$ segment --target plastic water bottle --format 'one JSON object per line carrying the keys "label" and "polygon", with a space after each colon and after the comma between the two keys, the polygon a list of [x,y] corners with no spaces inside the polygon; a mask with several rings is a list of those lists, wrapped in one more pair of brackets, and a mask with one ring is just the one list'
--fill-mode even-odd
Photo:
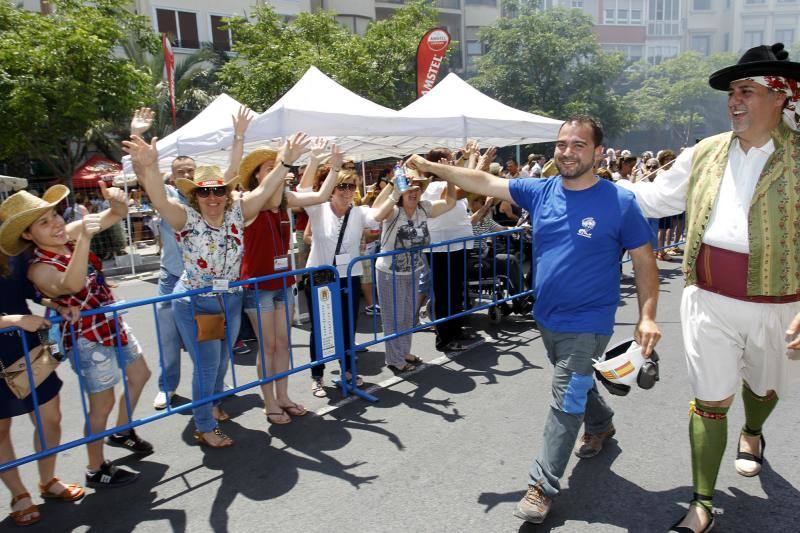
{"label": "plastic water bottle", "polygon": [[398,191],[402,194],[407,190],[409,186],[409,182],[406,174],[404,169],[402,165],[398,163],[395,165],[394,170],[395,186]]}

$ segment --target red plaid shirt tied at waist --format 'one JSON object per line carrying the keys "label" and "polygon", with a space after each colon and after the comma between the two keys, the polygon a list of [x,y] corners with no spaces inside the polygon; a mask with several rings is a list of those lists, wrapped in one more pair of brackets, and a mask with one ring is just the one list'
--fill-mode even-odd
{"label": "red plaid shirt tied at waist", "polygon": [[[82,311],[93,310],[104,306],[113,305],[115,301],[102,273],[102,264],[97,256],[90,252],[87,276],[82,290],[74,294],[61,296],[51,299],[59,305],[77,307]],[[91,341],[100,343],[105,346],[115,346],[117,326],[119,326],[121,346],[127,345],[127,337],[121,318],[116,325],[113,318],[107,318],[105,314],[99,314],[81,317],[77,323],[76,334]],[[60,272],[65,272],[71,259],[71,253],[74,247],[69,243],[70,254],[62,255],[36,248],[32,264],[40,263],[49,265],[55,268]],[[63,340],[66,350],[72,346],[72,340],[68,322],[62,322],[61,327]]]}

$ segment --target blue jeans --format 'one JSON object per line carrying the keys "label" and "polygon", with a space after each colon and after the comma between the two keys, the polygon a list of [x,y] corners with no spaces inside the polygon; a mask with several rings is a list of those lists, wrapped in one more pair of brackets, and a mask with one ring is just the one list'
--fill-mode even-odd
{"label": "blue jeans", "polygon": [[[180,336],[173,316],[172,301],[167,300],[157,304],[157,315],[159,332],[161,355],[160,374],[158,382],[160,390],[164,392],[173,392],[177,389],[180,379],[180,353],[182,345]],[[172,294],[179,277],[174,275],[162,267],[160,275],[158,290],[159,296]]]}
{"label": "blue jeans", "polygon": [[[238,335],[241,320],[243,293],[239,291],[234,293],[222,293],[227,306],[227,334],[225,339],[198,342],[194,313],[205,314],[216,314],[224,312],[215,296],[199,296],[178,298],[171,302],[176,326],[194,364],[192,387],[192,401],[197,402],[224,391],[224,381],[230,356],[229,344],[233,344]],[[213,416],[213,405],[219,405],[219,399],[197,406],[193,409],[195,425],[198,431],[204,433],[212,431],[218,426]],[[180,293],[187,289],[179,282],[175,285],[175,293]]]}
{"label": "blue jeans", "polygon": [[559,480],[563,475],[581,426],[584,422],[586,432],[590,434],[600,434],[611,428],[614,413],[600,395],[594,382],[592,360],[603,354],[611,337],[592,333],[558,333],[539,327],[550,362],[554,365],[551,406],[545,423],[543,447],[531,466],[529,474],[529,485],[540,484],[542,491],[549,497],[554,497],[560,490]]}

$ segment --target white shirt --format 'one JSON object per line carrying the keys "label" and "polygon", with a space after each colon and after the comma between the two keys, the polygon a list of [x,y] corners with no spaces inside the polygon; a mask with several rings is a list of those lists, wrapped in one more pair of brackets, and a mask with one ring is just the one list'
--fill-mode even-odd
{"label": "white shirt", "polygon": [[[731,144],[727,162],[717,200],[712,210],[709,222],[702,240],[706,244],[740,253],[749,253],[748,214],[753,195],[760,175],[769,157],[775,149],[772,139],[761,147],[753,147],[746,154],[741,148],[738,139],[734,139]],[[693,148],[688,148],[681,153],[669,170],[657,176],[653,182],[641,181],[631,185],[620,180],[618,184],[635,192],[639,204],[647,217],[658,218],[679,214],[685,210],[686,196],[693,155]]]}
{"label": "white shirt", "polygon": [[[427,224],[430,234],[431,243],[441,242],[464,237],[473,236],[472,227],[467,210],[467,199],[456,200],[454,208],[435,218],[429,219]],[[441,195],[448,184],[444,181],[437,181],[429,184],[420,199],[433,202],[441,199]],[[453,243],[449,245],[449,251],[456,251],[464,248],[463,243]],[[448,245],[433,248],[433,252],[447,252]],[[474,241],[467,241],[467,249],[472,249]]]}
{"label": "white shirt", "polygon": [[[312,244],[306,266],[313,267],[333,264],[339,232],[345,216],[337,217],[330,205],[330,201],[322,204],[304,207],[308,216],[312,231]],[[360,255],[360,245],[364,229],[377,229],[379,225],[374,218],[371,207],[365,206],[353,206],[350,212],[340,248],[339,254],[349,254],[351,260]],[[356,262],[351,272],[352,276],[359,276],[363,273],[361,262]],[[337,264],[340,275],[346,275],[347,264]],[[312,189],[297,189],[301,192],[306,192]]]}

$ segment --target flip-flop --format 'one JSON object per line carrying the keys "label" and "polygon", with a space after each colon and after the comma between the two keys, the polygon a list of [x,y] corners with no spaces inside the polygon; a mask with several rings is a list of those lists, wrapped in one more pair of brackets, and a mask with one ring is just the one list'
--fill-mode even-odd
{"label": "flip-flop", "polygon": [[388,368],[396,375],[402,374],[411,371],[416,367],[411,363],[407,363],[401,367],[398,367],[394,365],[387,365],[387,369]]}
{"label": "flip-flop", "polygon": [[410,364],[415,366],[418,365],[423,364],[424,362],[421,358],[417,356],[413,356],[411,359],[406,358],[405,360],[407,364]]}
{"label": "flip-flop", "polygon": [[[361,388],[364,384],[363,377],[360,375],[356,375],[356,386]],[[352,375],[350,372],[346,372],[345,379],[349,384],[352,380]]]}
{"label": "flip-flop", "polygon": [[[291,417],[282,411],[280,412],[271,412],[267,413],[266,417],[268,422],[272,424],[279,425],[283,425],[291,423]],[[273,419],[272,417],[276,417],[278,416],[285,416],[288,418],[283,421],[278,421]]]}
{"label": "flip-flop", "polygon": [[194,431],[194,438],[199,444],[213,448],[223,448],[231,446],[235,443],[231,438],[220,431],[219,428],[215,428],[213,432],[222,439],[221,444],[213,444],[205,438],[204,434],[198,431]]}
{"label": "flip-flop", "polygon": [[285,406],[279,406],[289,415],[298,417],[306,415],[308,411],[304,406],[296,404],[294,402]]}

